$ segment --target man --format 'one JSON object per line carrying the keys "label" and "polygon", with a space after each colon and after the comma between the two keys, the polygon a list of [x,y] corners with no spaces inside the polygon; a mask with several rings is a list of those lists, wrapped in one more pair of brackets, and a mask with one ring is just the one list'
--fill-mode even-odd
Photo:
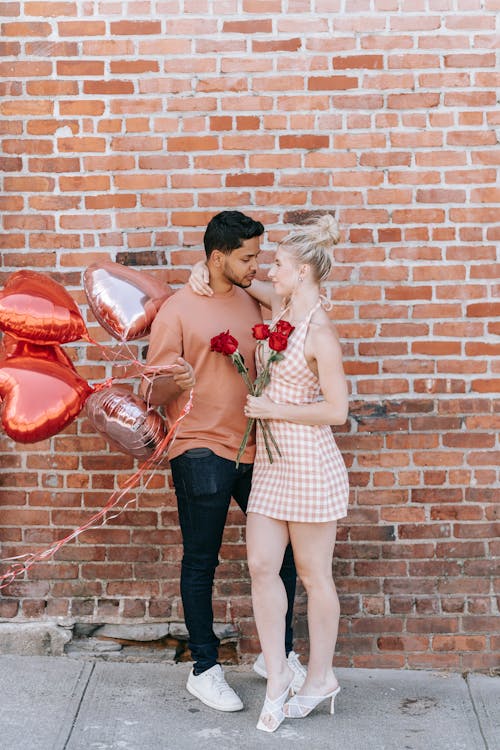
{"label": "man", "polygon": [[[192,411],[181,422],[169,456],[177,500],[183,547],[181,574],[181,595],[194,665],[187,682],[188,691],[210,707],[223,711],[236,711],[244,708],[241,700],[227,683],[217,659],[219,642],[213,631],[212,588],[228,509],[232,496],[245,513],[250,489],[256,437],[251,435],[237,469],[235,459],[247,424],[243,409],[248,392],[242,377],[237,371],[229,357],[210,351],[210,339],[228,329],[237,340],[251,379],[255,378],[253,326],[261,320],[259,305],[243,290],[250,286],[257,271],[263,225],[238,211],[223,211],[212,218],[203,237],[212,296],[197,296],[188,284],[169,298],[160,309],[153,322],[147,359],[148,366],[174,365],[170,377],[159,377],[149,386],[147,396],[152,404],[164,404],[169,422],[173,423],[186,403],[189,390],[195,383]],[[281,574],[287,592],[288,604],[286,642],[289,663],[297,674],[297,687],[303,682],[305,671],[292,649],[292,612],[296,581],[296,571],[290,546],[286,552]],[[261,654],[253,667],[261,676],[267,675]]]}

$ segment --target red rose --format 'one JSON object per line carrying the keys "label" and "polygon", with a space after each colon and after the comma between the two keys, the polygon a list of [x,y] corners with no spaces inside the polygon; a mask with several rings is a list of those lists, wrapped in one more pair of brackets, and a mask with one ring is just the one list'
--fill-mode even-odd
{"label": "red rose", "polygon": [[230,356],[238,349],[238,341],[230,334],[228,329],[226,332],[222,332],[210,340],[211,351],[218,352]]}
{"label": "red rose", "polygon": [[279,332],[275,331],[270,334],[268,342],[269,342],[269,347],[275,351],[279,352],[285,350],[287,346],[288,340],[287,336]]}
{"label": "red rose", "polygon": [[276,332],[288,338],[291,333],[295,328],[287,321],[283,320],[279,320],[275,328]]}
{"label": "red rose", "polygon": [[268,338],[270,334],[270,330],[268,324],[261,323],[256,325],[252,328],[252,332],[255,339],[260,340],[264,340]]}

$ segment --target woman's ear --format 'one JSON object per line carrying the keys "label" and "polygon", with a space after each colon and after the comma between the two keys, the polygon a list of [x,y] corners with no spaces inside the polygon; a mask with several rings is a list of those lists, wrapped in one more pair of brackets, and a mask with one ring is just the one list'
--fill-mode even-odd
{"label": "woman's ear", "polygon": [[310,272],[310,266],[306,264],[303,264],[303,265],[299,267],[299,271],[298,276],[299,282],[301,282],[309,276]]}

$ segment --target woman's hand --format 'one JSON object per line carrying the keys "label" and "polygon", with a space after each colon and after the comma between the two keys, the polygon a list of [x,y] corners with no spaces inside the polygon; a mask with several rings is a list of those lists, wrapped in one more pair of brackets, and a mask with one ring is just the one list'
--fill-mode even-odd
{"label": "woman's hand", "polygon": [[278,405],[265,395],[259,396],[258,397],[249,395],[247,398],[246,404],[244,408],[244,415],[250,418],[263,419],[269,419],[278,418],[277,413],[277,407]]}
{"label": "woman's hand", "polygon": [[213,291],[209,285],[209,273],[207,265],[205,261],[198,261],[192,268],[188,283],[194,292],[202,296],[213,296]]}

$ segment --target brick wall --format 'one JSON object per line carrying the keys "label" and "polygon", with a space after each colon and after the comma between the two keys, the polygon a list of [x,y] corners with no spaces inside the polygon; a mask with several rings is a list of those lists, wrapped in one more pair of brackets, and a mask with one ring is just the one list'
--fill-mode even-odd
{"label": "brick wall", "polygon": [[[1,81],[2,256],[1,283],[17,268],[33,267],[61,281],[82,307],[92,335],[108,345],[107,335],[90,319],[82,287],[82,271],[92,262],[109,258],[148,270],[175,286],[184,282],[199,255],[203,228],[213,212],[237,206],[266,224],[265,261],[288,224],[315,209],[335,211],[344,230],[328,289],[344,350],[352,397],[349,424],[337,433],[350,472],[352,496],[349,518],[340,527],[335,570],[343,611],[337,664],[369,667],[491,668],[499,665],[498,606],[498,467],[500,303],[498,297],[499,188],[497,22],[500,0],[170,0],[126,2],[61,2],[2,2]],[[62,549],[55,560],[32,567],[29,576],[0,593],[0,616],[9,619],[72,617],[78,621],[154,621],[182,618],[178,589],[180,549],[175,506],[167,472],[157,472],[123,515]],[[135,469],[132,458],[112,452],[83,416],[62,433],[41,444],[21,446],[2,436],[1,556],[45,548],[97,511]],[[216,587],[215,617],[239,624],[241,655],[258,649],[251,613],[241,514],[231,510]],[[111,374],[96,347],[68,346],[81,375],[96,383]],[[299,649],[304,649],[304,595],[297,602]]]}

